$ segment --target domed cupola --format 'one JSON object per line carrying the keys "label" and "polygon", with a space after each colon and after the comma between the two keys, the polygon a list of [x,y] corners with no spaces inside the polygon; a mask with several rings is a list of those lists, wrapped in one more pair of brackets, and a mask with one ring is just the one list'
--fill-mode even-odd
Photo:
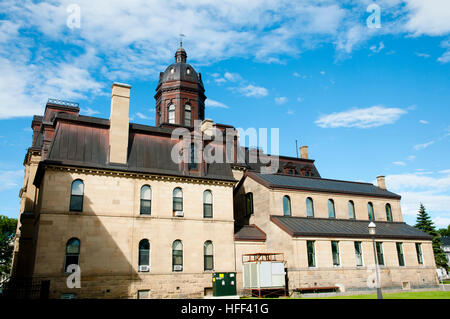
{"label": "domed cupola", "polygon": [[159,126],[165,123],[192,127],[195,120],[204,120],[204,102],[206,98],[204,94],[204,88],[200,73],[197,73],[193,67],[187,63],[187,54],[181,43],[175,54],[175,62],[167,67],[165,71],[160,73],[160,77],[155,96],[156,102],[156,125]]}

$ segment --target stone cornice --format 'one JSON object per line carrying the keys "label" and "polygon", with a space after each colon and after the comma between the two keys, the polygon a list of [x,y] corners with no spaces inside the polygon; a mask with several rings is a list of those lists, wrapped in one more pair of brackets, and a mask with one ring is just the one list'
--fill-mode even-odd
{"label": "stone cornice", "polygon": [[212,185],[233,187],[236,183],[231,181],[226,181],[211,179],[206,179],[189,176],[176,176],[162,175],[146,173],[141,173],[118,171],[104,169],[90,168],[84,168],[67,166],[45,165],[46,170],[75,172],[78,173],[93,175],[99,175],[117,177],[125,177],[137,179],[153,180],[158,181],[173,182],[184,183],[203,184]]}

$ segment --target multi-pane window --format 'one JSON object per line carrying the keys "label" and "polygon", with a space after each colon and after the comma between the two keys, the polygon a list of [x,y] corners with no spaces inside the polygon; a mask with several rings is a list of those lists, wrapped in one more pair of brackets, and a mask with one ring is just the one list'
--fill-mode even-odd
{"label": "multi-pane window", "polygon": [[213,270],[214,266],[213,257],[213,245],[211,241],[206,241],[204,244],[204,270]]}
{"label": "multi-pane window", "polygon": [[370,201],[367,205],[368,211],[368,216],[370,221],[374,221],[375,219],[373,204]]}
{"label": "multi-pane window", "polygon": [[190,148],[190,159],[188,167],[190,169],[195,169],[195,171],[198,167],[198,156],[196,148],[195,143],[191,143]]}
{"label": "multi-pane window", "polygon": [[329,199],[328,202],[328,210],[329,218],[335,218],[335,208],[334,201],[331,199]]}
{"label": "multi-pane window", "polygon": [[183,193],[181,189],[182,188],[175,188],[173,191],[173,211],[176,212],[182,212],[183,210]]}
{"label": "multi-pane window", "polygon": [[181,241],[176,239],[173,243],[172,250],[172,270],[175,271],[182,271],[183,269],[183,246]]}
{"label": "multi-pane window", "polygon": [[308,197],[306,200],[307,217],[314,217],[314,206],[312,198]]}
{"label": "multi-pane window", "polygon": [[245,194],[245,199],[246,211],[246,216],[252,215],[254,211],[253,208],[253,195],[252,193],[249,193]]}
{"label": "multi-pane window", "polygon": [[404,261],[404,257],[402,243],[398,242],[397,241],[396,246],[398,258],[399,266],[403,266],[405,265]]}
{"label": "multi-pane window", "polygon": [[354,244],[355,251],[356,263],[357,266],[363,266],[363,262],[362,249],[361,242],[357,241],[355,241]]}
{"label": "multi-pane window", "polygon": [[289,196],[284,196],[283,199],[283,215],[286,216],[291,216],[291,204]]}
{"label": "multi-pane window", "polygon": [[[144,271],[142,266],[149,266],[150,264],[150,244],[148,240],[146,239],[142,239],[139,243],[139,252],[138,261],[139,271]],[[144,270],[147,271],[149,270]]]}
{"label": "multi-pane window", "polygon": [[210,190],[206,190],[203,194],[203,214],[204,218],[212,218],[213,216],[213,204],[212,193]]}
{"label": "multi-pane window", "polygon": [[307,249],[308,263],[308,267],[314,267],[316,266],[315,257],[315,242],[313,241],[307,241]]}
{"label": "multi-pane window", "polygon": [[191,124],[191,106],[188,104],[186,104],[185,107],[185,114],[184,118],[185,124],[186,126],[190,126]]}
{"label": "multi-pane window", "polygon": [[175,123],[175,106],[176,105],[173,104],[169,105],[168,110],[168,117],[169,123]]}
{"label": "multi-pane window", "polygon": [[419,264],[423,264],[423,261],[422,248],[420,243],[416,243],[415,245],[416,249],[416,251],[418,262]]}
{"label": "multi-pane window", "polygon": [[384,265],[384,258],[382,244],[381,242],[376,242],[376,249],[378,264],[380,265]]}
{"label": "multi-pane window", "polygon": [[351,219],[355,219],[355,208],[354,203],[351,199],[348,203],[348,210],[349,218]]}
{"label": "multi-pane window", "polygon": [[72,238],[67,241],[66,245],[65,264],[64,268],[65,272],[68,272],[68,266],[75,264],[75,265],[79,265],[80,249],[80,240],[76,238]]}
{"label": "multi-pane window", "polygon": [[340,266],[339,246],[339,242],[337,241],[333,241],[331,242],[332,248],[333,266]]}
{"label": "multi-pane window", "polygon": [[81,212],[83,209],[84,186],[84,185],[83,181],[78,179],[78,180],[73,181],[71,188],[70,207],[70,211],[76,211]]}
{"label": "multi-pane window", "polygon": [[388,202],[385,207],[386,211],[386,215],[387,221],[393,221],[392,211],[391,206]]}
{"label": "multi-pane window", "polygon": [[145,185],[141,187],[140,208],[140,214],[143,215],[150,215],[151,213],[151,190],[150,186],[146,185]]}

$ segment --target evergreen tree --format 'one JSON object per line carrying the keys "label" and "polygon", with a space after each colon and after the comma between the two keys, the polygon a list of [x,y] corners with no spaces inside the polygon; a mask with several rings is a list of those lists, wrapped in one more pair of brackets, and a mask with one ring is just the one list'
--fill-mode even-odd
{"label": "evergreen tree", "polygon": [[433,222],[427,212],[423,204],[421,202],[420,207],[416,220],[416,224],[414,227],[428,234],[433,236],[432,242],[433,250],[435,258],[436,266],[439,268],[449,269],[448,264],[447,266],[448,261],[446,256],[441,247],[442,243],[441,238],[435,227]]}

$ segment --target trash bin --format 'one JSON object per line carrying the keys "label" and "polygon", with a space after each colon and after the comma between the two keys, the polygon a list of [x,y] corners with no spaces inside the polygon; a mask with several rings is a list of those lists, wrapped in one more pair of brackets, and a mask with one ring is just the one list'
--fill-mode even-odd
{"label": "trash bin", "polygon": [[217,272],[212,275],[213,296],[234,296],[237,294],[236,283],[236,272]]}

